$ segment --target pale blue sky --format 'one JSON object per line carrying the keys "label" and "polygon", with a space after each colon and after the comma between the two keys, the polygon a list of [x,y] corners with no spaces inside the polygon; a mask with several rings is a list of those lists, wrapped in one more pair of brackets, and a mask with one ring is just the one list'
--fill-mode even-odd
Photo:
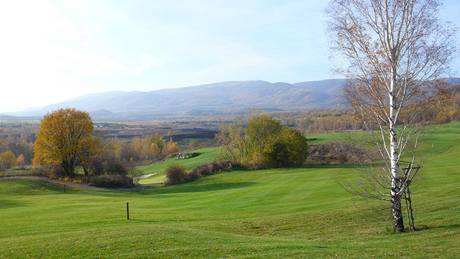
{"label": "pale blue sky", "polygon": [[[64,1],[40,0],[18,1],[0,0],[0,85],[2,89],[0,112],[15,111],[29,107],[48,104],[88,93],[116,90],[151,90],[231,80],[258,80],[296,82],[341,77],[333,73],[334,59],[330,59],[324,11],[329,1],[285,0],[179,1],[129,0],[86,0]],[[460,0],[448,0],[442,10],[441,17],[460,26]],[[458,55],[452,68],[460,72],[460,63]]]}

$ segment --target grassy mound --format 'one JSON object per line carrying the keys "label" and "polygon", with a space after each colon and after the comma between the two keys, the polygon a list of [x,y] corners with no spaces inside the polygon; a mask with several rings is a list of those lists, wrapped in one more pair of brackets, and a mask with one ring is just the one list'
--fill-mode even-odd
{"label": "grassy mound", "polygon": [[[327,167],[292,169],[282,169],[235,172],[210,176],[188,184],[166,187],[157,187],[135,190],[115,190],[69,189],[64,193],[59,187],[36,181],[14,180],[0,180],[0,257],[130,257],[261,257],[265,258],[294,257],[419,257],[423,258],[442,257],[456,257],[460,252],[460,188],[460,167],[457,160],[460,155],[460,122],[428,128],[421,151],[425,161],[423,171],[413,188],[416,223],[423,230],[401,234],[393,234],[390,229],[389,205],[378,201],[364,200],[354,197],[342,188],[341,183],[346,180],[352,180],[357,176],[353,168]],[[125,220],[125,204],[130,201],[131,221]],[[145,170],[161,170],[153,167]]]}

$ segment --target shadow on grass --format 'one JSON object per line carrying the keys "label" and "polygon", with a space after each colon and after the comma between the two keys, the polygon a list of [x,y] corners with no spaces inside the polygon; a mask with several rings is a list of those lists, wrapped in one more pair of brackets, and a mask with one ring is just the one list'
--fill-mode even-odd
{"label": "shadow on grass", "polygon": [[10,200],[0,200],[0,209],[6,209],[20,207],[27,206],[24,203]]}
{"label": "shadow on grass", "polygon": [[45,178],[43,177],[0,177],[0,184],[7,184],[4,192],[0,191],[0,194],[5,193],[11,194],[32,195],[38,195],[55,194],[63,192],[64,189],[63,184],[58,184],[50,182]]}
{"label": "shadow on grass", "polygon": [[309,164],[301,167],[299,168],[304,168],[308,169],[309,168],[360,168],[365,167],[368,165],[352,164]]}
{"label": "shadow on grass", "polygon": [[239,182],[235,183],[215,183],[193,184],[183,184],[161,188],[156,189],[152,189],[144,194],[162,194],[185,193],[201,192],[216,191],[243,188],[257,184],[254,182]]}
{"label": "shadow on grass", "polygon": [[160,198],[164,194],[196,193],[213,191],[217,191],[243,188],[257,184],[254,182],[246,182],[224,183],[206,183],[190,182],[188,183],[178,184],[173,186],[155,185],[151,185],[137,186],[133,188],[113,189],[103,189],[95,191],[87,190],[85,193],[85,190],[80,190],[79,193],[82,194],[86,193],[89,194],[93,194],[97,193],[98,196],[115,197],[119,196],[122,197],[126,197],[126,195],[160,195],[155,197]]}
{"label": "shadow on grass", "polygon": [[434,229],[455,229],[460,228],[460,224],[448,224],[446,225],[431,226],[425,225],[417,225],[416,227],[416,231],[422,231]]}

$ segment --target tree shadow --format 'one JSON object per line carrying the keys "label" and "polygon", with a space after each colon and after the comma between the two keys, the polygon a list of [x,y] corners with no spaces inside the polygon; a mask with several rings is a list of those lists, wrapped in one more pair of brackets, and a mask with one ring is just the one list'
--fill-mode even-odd
{"label": "tree shadow", "polygon": [[320,168],[318,169],[325,168],[323,169],[332,168],[364,168],[370,166],[366,164],[307,164],[299,168],[306,168],[304,169],[313,168]]}
{"label": "tree shadow", "polygon": [[0,200],[0,209],[8,209],[13,208],[27,206],[24,203],[16,201],[10,200]]}
{"label": "tree shadow", "polygon": [[163,194],[186,193],[204,192],[213,191],[218,191],[222,190],[235,189],[243,188],[257,184],[254,182],[237,182],[235,183],[211,183],[193,184],[189,184],[181,185],[181,184],[173,186],[158,188],[153,188],[149,190],[146,194]]}
{"label": "tree shadow", "polygon": [[460,228],[460,224],[449,224],[445,225],[432,226],[424,225],[416,225],[416,231],[424,231],[434,229],[455,229]]}

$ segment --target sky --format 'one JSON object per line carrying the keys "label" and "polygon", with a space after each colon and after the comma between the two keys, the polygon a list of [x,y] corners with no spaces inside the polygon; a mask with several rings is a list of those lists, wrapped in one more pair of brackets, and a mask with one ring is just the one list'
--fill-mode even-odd
{"label": "sky", "polygon": [[[86,94],[108,91],[146,91],[224,81],[243,80],[264,80],[272,82],[298,82],[341,77],[333,72],[334,60],[329,49],[325,10],[329,1],[307,0],[164,0],[68,0],[0,0],[0,112],[11,112],[54,103]],[[441,11],[441,18],[460,27],[460,0],[446,0]],[[453,75],[460,76],[460,59],[458,53],[453,62]]]}

